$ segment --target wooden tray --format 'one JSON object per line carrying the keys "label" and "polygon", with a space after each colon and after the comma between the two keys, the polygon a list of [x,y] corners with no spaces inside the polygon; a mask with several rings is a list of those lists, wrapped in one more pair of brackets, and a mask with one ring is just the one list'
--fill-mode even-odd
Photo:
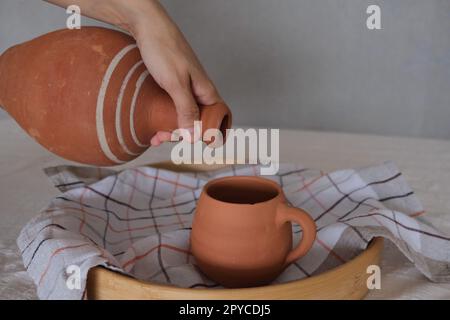
{"label": "wooden tray", "polygon": [[[368,290],[366,283],[368,277],[367,270],[368,265],[379,265],[383,244],[383,238],[375,238],[362,253],[350,261],[338,267],[315,276],[304,279],[280,284],[252,288],[232,289],[196,289],[180,288],[166,285],[156,284],[138,280],[128,276],[100,267],[92,268],[88,275],[87,286],[87,299],[243,299],[361,299],[367,294]],[[204,171],[217,169],[224,166],[186,165],[177,166],[170,163],[160,163],[152,166],[175,171]]]}

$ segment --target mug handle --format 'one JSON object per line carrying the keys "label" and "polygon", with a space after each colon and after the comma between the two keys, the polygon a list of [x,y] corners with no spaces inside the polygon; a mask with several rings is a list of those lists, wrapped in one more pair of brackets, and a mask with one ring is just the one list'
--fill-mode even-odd
{"label": "mug handle", "polygon": [[302,227],[303,233],[302,238],[297,246],[287,255],[285,265],[288,265],[298,259],[305,255],[312,246],[315,240],[316,236],[316,225],[314,221],[307,212],[301,209],[289,206],[285,203],[281,203],[277,210],[277,215],[279,226],[287,222],[294,222],[298,224]]}

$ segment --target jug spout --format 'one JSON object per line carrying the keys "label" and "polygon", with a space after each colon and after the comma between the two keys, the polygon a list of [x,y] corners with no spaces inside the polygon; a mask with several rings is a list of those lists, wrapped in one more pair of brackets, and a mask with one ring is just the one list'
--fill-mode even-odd
{"label": "jug spout", "polygon": [[230,109],[222,102],[221,102],[211,106],[202,106],[200,109],[200,119],[202,122],[202,136],[206,130],[211,129],[218,129],[221,133],[224,141],[226,137],[226,130],[231,128],[232,122],[232,117]]}

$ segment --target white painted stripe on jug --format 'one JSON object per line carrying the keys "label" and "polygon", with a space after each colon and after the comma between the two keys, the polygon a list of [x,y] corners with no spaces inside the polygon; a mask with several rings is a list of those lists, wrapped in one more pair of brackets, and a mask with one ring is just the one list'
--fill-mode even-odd
{"label": "white painted stripe on jug", "polygon": [[120,89],[118,98],[117,103],[115,121],[116,130],[119,143],[122,148],[127,154],[132,155],[137,155],[141,153],[135,153],[129,150],[124,140],[123,136],[121,123],[122,105],[123,97],[127,86],[132,76],[140,65],[144,64],[142,60],[140,60],[130,69],[125,78]]}
{"label": "white painted stripe on jug", "polygon": [[107,140],[105,130],[103,113],[104,109],[104,102],[107,89],[112,75],[117,66],[124,56],[129,52],[135,48],[137,48],[137,44],[132,44],[125,47],[120,51],[116,55],[112,60],[106,71],[102,81],[97,100],[96,113],[96,126],[98,139],[102,150],[106,157],[117,164],[126,162],[119,159],[114,155],[109,146]]}
{"label": "white painted stripe on jug", "polygon": [[149,146],[149,142],[148,144],[144,144],[139,141],[137,137],[134,125],[134,115],[137,99],[141,88],[145,80],[149,75],[148,69],[147,71],[146,69],[140,76],[136,83],[136,86],[132,101],[131,107],[130,110],[130,128],[132,137],[134,141],[137,145],[141,147],[145,147]]}

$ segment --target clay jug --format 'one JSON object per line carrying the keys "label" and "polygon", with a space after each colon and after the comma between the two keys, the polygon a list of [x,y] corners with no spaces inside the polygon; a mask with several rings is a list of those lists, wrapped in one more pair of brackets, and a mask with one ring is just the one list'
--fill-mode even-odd
{"label": "clay jug", "polygon": [[[194,217],[191,236],[191,250],[200,269],[210,278],[227,287],[249,287],[267,284],[276,278],[288,265],[306,254],[313,244],[316,233],[316,227],[314,221],[307,213],[300,209],[288,206],[281,188],[278,184],[270,180],[257,177],[238,176],[221,178],[210,181],[205,185],[199,200]],[[296,248],[292,249],[292,229],[290,220],[300,224],[303,231],[302,239]]]}
{"label": "clay jug", "polygon": [[[171,131],[177,128],[177,117],[173,102],[167,93],[161,89],[147,71],[133,38],[121,32],[97,27],[84,27],[79,30],[61,30],[50,33],[8,49],[0,58],[0,104],[32,137],[49,150],[60,156],[70,160],[93,165],[115,165],[130,161],[145,151],[153,134],[160,130]],[[203,131],[209,128],[218,128],[224,131],[231,126],[231,113],[225,104],[200,107]]]}

